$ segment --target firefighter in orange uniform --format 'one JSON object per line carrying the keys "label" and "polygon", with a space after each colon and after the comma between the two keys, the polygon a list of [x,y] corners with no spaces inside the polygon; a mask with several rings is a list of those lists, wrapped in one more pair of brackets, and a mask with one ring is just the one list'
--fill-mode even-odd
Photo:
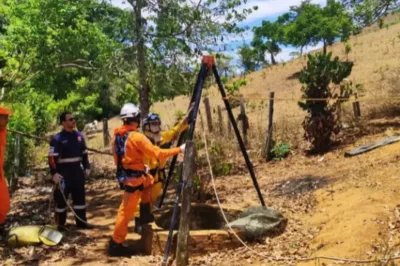
{"label": "firefighter in orange uniform", "polygon": [[[166,178],[165,167],[167,163],[167,159],[157,159],[146,155],[144,162],[149,168],[149,172],[154,178],[154,183],[152,189],[152,202],[146,205],[141,202],[135,214],[135,232],[140,234],[142,231],[142,225],[149,223],[154,221],[154,217],[151,213],[151,205],[155,204],[161,193],[163,186],[164,179]],[[177,137],[181,133],[187,129],[189,125],[187,121],[190,113],[193,107],[191,106],[183,119],[171,129],[165,131],[161,131],[161,120],[158,114],[150,113],[143,121],[143,132],[150,140],[153,144],[159,147],[164,148],[170,145]]]}
{"label": "firefighter in orange uniform", "polygon": [[8,119],[12,112],[4,107],[0,107],[0,228],[4,224],[10,205],[10,201],[8,189],[3,170],[4,159],[6,148],[6,136],[7,132],[6,127],[8,123]]}
{"label": "firefighter in orange uniform", "polygon": [[144,163],[144,157],[147,156],[158,159],[165,159],[183,152],[186,145],[170,149],[162,149],[153,145],[147,137],[138,131],[140,124],[140,112],[138,107],[131,103],[127,103],[122,107],[120,116],[123,121],[123,125],[114,131],[113,140],[113,147],[114,159],[117,166],[117,178],[120,185],[120,188],[124,190],[123,199],[118,211],[113,235],[108,247],[108,254],[111,256],[131,256],[135,252],[122,245],[128,233],[128,225],[135,213],[139,201],[140,199],[142,204],[147,204],[151,203],[153,178],[146,170]]}

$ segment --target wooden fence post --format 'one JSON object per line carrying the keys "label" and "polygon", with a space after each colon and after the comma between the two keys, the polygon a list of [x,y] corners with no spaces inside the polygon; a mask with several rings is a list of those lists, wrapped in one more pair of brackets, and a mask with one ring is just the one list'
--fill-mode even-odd
{"label": "wooden fence post", "polygon": [[244,143],[246,146],[248,143],[247,132],[248,126],[249,128],[248,119],[245,110],[245,104],[244,99],[242,94],[240,97],[240,119],[242,123],[242,131],[243,135]]}
{"label": "wooden fence post", "polygon": [[356,92],[355,97],[356,101],[352,103],[353,107],[354,115],[357,120],[361,115],[360,106],[360,104],[358,100],[358,96]]}
{"label": "wooden fence post", "polygon": [[266,161],[268,161],[272,160],[271,155],[272,144],[273,128],[273,122],[274,102],[274,92],[270,92],[269,108],[268,115],[268,122],[267,133],[266,146],[265,151]]}
{"label": "wooden fence post", "polygon": [[21,136],[20,134],[16,134],[15,137],[14,156],[14,165],[13,174],[10,181],[11,181],[10,188],[11,193],[12,193],[17,189],[18,185],[18,180],[19,174],[18,174],[20,163],[20,158]]}
{"label": "wooden fence post", "polygon": [[104,146],[105,148],[109,146],[110,138],[110,136],[108,130],[108,120],[109,119],[105,118],[103,120],[103,136]]}
{"label": "wooden fence post", "polygon": [[218,120],[219,126],[220,135],[222,136],[224,132],[223,123],[222,109],[221,106],[218,105],[218,116],[219,122]]}
{"label": "wooden fence post", "polygon": [[184,157],[183,168],[183,179],[184,185],[182,189],[182,204],[181,211],[179,228],[177,240],[176,263],[177,266],[187,266],[189,263],[188,248],[188,244],[190,225],[190,209],[191,205],[192,183],[193,174],[195,170],[195,146],[194,141],[186,141],[186,145]]}
{"label": "wooden fence post", "polygon": [[204,102],[205,108],[207,121],[209,132],[211,133],[213,130],[212,118],[210,102],[208,97],[206,97],[204,98]]}

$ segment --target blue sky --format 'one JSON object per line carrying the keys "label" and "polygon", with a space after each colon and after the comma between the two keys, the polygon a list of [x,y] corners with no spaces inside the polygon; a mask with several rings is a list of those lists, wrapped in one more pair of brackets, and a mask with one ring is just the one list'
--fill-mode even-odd
{"label": "blue sky", "polygon": [[[261,25],[262,21],[265,20],[274,21],[280,15],[288,11],[289,11],[290,6],[297,5],[301,4],[301,0],[247,0],[247,3],[240,8],[248,8],[254,6],[258,6],[258,10],[249,15],[246,20],[241,23],[240,22],[240,26],[249,26],[250,28]],[[235,59],[234,61],[238,61],[237,49],[244,43],[250,43],[253,37],[252,31],[248,31],[243,34],[243,36],[236,36],[230,39],[227,44],[227,48],[225,53],[232,55]],[[286,60],[290,59],[290,53],[298,50],[293,47],[281,47],[282,51],[277,57],[278,61]],[[126,3],[126,0],[110,0],[113,5],[118,6],[122,8],[129,8],[129,4]],[[306,47],[305,52],[316,49],[321,47],[323,45],[318,45],[314,47]],[[324,5],[326,2],[326,0],[312,0],[313,3]]]}

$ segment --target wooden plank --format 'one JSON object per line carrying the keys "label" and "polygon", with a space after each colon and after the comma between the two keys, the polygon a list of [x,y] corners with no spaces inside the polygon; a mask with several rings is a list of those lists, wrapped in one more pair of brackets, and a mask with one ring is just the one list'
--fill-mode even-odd
{"label": "wooden plank", "polygon": [[375,149],[380,147],[394,143],[400,141],[400,137],[399,135],[395,135],[388,138],[379,140],[379,141],[369,144],[358,147],[349,152],[345,152],[345,157],[349,157],[361,154]]}
{"label": "wooden plank", "polygon": [[188,243],[189,236],[190,214],[191,199],[192,189],[192,182],[193,176],[195,169],[195,146],[194,141],[186,141],[186,146],[183,165],[183,179],[184,185],[182,189],[182,203],[179,229],[177,241],[176,262],[176,266],[185,266],[189,264]]}

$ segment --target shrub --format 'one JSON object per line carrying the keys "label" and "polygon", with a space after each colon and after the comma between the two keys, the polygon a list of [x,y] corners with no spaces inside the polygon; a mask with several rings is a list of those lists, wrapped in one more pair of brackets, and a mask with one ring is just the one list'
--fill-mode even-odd
{"label": "shrub", "polygon": [[[349,61],[341,62],[338,57],[331,59],[332,53],[325,54],[321,53],[308,55],[307,67],[301,71],[300,77],[300,81],[303,85],[302,90],[303,94],[303,98],[309,99],[322,98],[328,100],[305,100],[305,102],[299,102],[300,107],[308,113],[303,122],[303,127],[305,131],[305,139],[311,143],[315,152],[324,152],[330,147],[332,134],[338,134],[340,130],[340,125],[337,110],[340,103],[351,95],[352,91],[352,87],[346,84],[341,85],[342,81],[351,74],[353,63]],[[339,91],[335,90],[339,87]],[[334,86],[331,85],[333,82]]]}

